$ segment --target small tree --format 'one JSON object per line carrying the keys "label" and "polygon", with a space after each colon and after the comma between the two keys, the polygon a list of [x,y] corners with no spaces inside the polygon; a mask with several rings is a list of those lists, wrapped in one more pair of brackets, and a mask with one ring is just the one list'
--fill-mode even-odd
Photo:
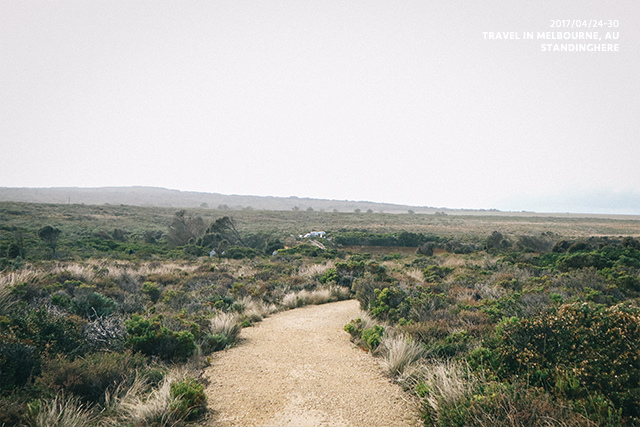
{"label": "small tree", "polygon": [[38,234],[39,238],[50,248],[53,254],[55,254],[58,244],[59,237],[61,233],[60,229],[50,226],[46,226],[39,229]]}
{"label": "small tree", "polygon": [[182,210],[177,212],[176,212],[171,224],[170,224],[168,233],[166,238],[169,243],[174,246],[181,246],[186,245],[192,238],[194,241],[202,235],[205,228],[205,224],[201,217],[191,218],[193,217],[186,216],[186,211]]}
{"label": "small tree", "polygon": [[493,231],[491,235],[487,238],[487,249],[496,249],[501,247],[504,246],[503,241],[503,234],[497,231]]}
{"label": "small tree", "polygon": [[233,218],[228,216],[225,216],[214,221],[207,229],[205,233],[207,235],[211,234],[220,236],[222,240],[227,240],[230,244],[241,246],[247,246],[241,237],[237,230],[235,222]]}

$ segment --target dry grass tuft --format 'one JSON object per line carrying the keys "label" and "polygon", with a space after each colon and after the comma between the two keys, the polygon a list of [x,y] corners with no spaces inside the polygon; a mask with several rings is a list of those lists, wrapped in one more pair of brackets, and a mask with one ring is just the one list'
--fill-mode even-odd
{"label": "dry grass tuft", "polygon": [[26,419],[27,425],[31,427],[83,427],[95,424],[97,419],[90,408],[80,403],[79,399],[67,397],[63,394],[58,394],[54,399],[46,401],[41,401],[37,404],[30,406]]}
{"label": "dry grass tuft", "polygon": [[424,350],[421,344],[403,335],[392,336],[386,333],[381,343],[379,351],[383,355],[382,362],[386,372],[392,376],[402,376],[413,365],[420,359],[424,352]]}
{"label": "dry grass tuft", "polygon": [[249,321],[254,322],[258,322],[269,316],[277,311],[277,307],[273,304],[267,304],[261,301],[254,300],[249,297],[244,297],[241,302],[241,303],[244,308],[243,314],[247,317]]}
{"label": "dry grass tuft", "polygon": [[417,268],[413,268],[411,269],[407,269],[407,270],[403,272],[409,277],[414,280],[418,282],[424,282],[424,276],[423,271]]}
{"label": "dry grass tuft", "polygon": [[298,302],[298,298],[296,293],[294,292],[290,292],[284,296],[281,303],[284,308],[289,309],[293,309],[297,307]]}
{"label": "dry grass tuft", "polygon": [[241,327],[239,323],[239,317],[237,314],[225,313],[221,313],[215,317],[210,320],[210,330],[213,335],[220,334],[224,334],[231,343],[236,340],[241,330]]}
{"label": "dry grass tuft", "polygon": [[316,276],[320,276],[324,274],[328,269],[336,267],[333,261],[329,261],[324,264],[313,264],[305,266],[301,266],[299,269],[299,275],[306,278],[312,278]]}
{"label": "dry grass tuft", "polygon": [[11,310],[17,303],[16,299],[14,298],[8,285],[0,283],[0,316],[8,314]]}
{"label": "dry grass tuft", "polygon": [[125,393],[122,397],[116,398],[118,410],[120,414],[119,418],[127,424],[140,425],[151,425],[164,427],[176,425],[183,421],[185,415],[175,410],[174,409],[179,398],[172,396],[171,389],[171,384],[184,380],[187,375],[187,371],[179,369],[169,372],[157,389],[153,389],[150,393],[146,393],[148,388],[146,384],[143,380],[136,379],[134,383]]}
{"label": "dry grass tuft", "polygon": [[307,305],[318,305],[327,303],[339,299],[334,293],[336,292],[330,288],[324,288],[311,291],[302,290],[296,293],[295,292],[291,292],[285,295],[281,303],[285,308],[290,309]]}
{"label": "dry grass tuft", "polygon": [[440,406],[445,406],[454,407],[459,402],[472,393],[477,381],[470,371],[467,365],[457,362],[446,362],[422,366],[408,381],[413,381],[416,383],[422,383],[424,388],[430,392],[425,396],[426,401],[429,406],[428,411],[436,414],[436,419],[442,408]]}

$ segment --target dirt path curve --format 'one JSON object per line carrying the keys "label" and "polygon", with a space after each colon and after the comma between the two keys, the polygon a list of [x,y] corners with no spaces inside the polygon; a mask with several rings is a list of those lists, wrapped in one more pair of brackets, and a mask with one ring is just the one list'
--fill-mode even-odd
{"label": "dirt path curve", "polygon": [[252,327],[243,329],[241,335],[242,341],[235,347],[215,354],[212,364],[204,374],[211,380],[208,389],[209,406],[213,413],[206,426],[277,427],[334,427],[419,426],[418,416],[400,388],[385,377],[376,361],[366,353],[354,347],[342,326],[359,315],[358,302],[351,300],[316,306],[309,306],[277,314]]}

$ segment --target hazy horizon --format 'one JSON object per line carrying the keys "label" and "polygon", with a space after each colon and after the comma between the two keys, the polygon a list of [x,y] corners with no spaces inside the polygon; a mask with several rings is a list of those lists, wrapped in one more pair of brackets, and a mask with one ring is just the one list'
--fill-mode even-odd
{"label": "hazy horizon", "polygon": [[[92,187],[147,186],[209,193],[366,201],[417,206],[518,211],[640,214],[640,27],[640,1],[612,0],[514,2],[506,0],[411,1],[206,1],[33,1],[3,0],[0,7],[0,187]],[[611,52],[544,52],[542,45],[595,44],[618,46]],[[602,40],[571,39],[573,34],[591,37],[595,32]],[[569,40],[555,40],[557,32],[569,33]]]}

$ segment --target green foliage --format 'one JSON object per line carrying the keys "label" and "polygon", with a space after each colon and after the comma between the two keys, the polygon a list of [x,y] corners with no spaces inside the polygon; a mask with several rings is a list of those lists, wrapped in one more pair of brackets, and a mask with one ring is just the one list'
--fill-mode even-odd
{"label": "green foliage", "polygon": [[138,315],[134,315],[125,323],[128,335],[126,343],[128,347],[135,351],[139,351],[148,356],[157,356],[165,360],[184,360],[191,355],[196,348],[193,333],[186,331],[173,331],[162,325],[162,318],[157,316],[148,319]]}
{"label": "green foliage", "polygon": [[40,356],[34,346],[28,344],[28,340],[19,340],[13,337],[4,335],[0,335],[0,391],[7,390],[26,384],[31,377],[39,374],[41,361]]}
{"label": "green foliage", "polygon": [[340,278],[340,277],[336,268],[328,268],[322,276],[320,276],[318,280],[321,282],[319,283],[325,284],[331,282],[335,282],[337,283]]}
{"label": "green foliage", "polygon": [[206,410],[207,399],[204,390],[204,386],[191,377],[178,382],[172,383],[170,389],[171,395],[175,400],[171,407],[172,411],[178,415],[178,418],[188,420],[186,421],[194,420],[202,416]]}
{"label": "green foliage", "polygon": [[260,253],[254,249],[246,247],[230,246],[232,247],[227,248],[223,256],[227,258],[234,259],[254,258],[260,255]]}
{"label": "green foliage", "polygon": [[222,350],[226,348],[230,343],[229,338],[223,333],[217,333],[215,334],[206,334],[203,338],[200,344],[200,347],[203,354],[209,354],[213,352]]}
{"label": "green foliage", "polygon": [[116,308],[116,302],[112,299],[94,291],[94,288],[84,285],[76,289],[70,305],[71,309],[75,314],[89,318],[104,316],[113,313]]}
{"label": "green foliage", "polygon": [[60,229],[48,225],[43,227],[38,230],[38,236],[51,250],[55,254],[58,244],[59,237],[61,233]]}
{"label": "green foliage", "polygon": [[[485,358],[492,362],[490,366],[500,378],[526,377],[533,386],[540,386],[560,395],[583,400],[597,392],[610,399],[617,408],[621,408],[624,416],[640,417],[640,310],[634,307],[622,305],[607,308],[589,303],[577,303],[561,306],[555,315],[538,316],[531,319],[516,319],[500,324],[496,329],[495,338],[486,342],[485,346],[493,355],[484,351]],[[474,356],[476,360],[481,354],[477,352]]]}
{"label": "green foliage", "polygon": [[372,316],[385,320],[396,322],[402,317],[407,317],[409,306],[404,304],[406,296],[405,291],[393,285],[383,289],[374,289],[375,299],[371,304],[371,312]]}
{"label": "green foliage", "polygon": [[430,282],[440,282],[447,276],[454,271],[454,267],[443,267],[435,265],[431,265],[424,269],[423,273],[425,281]]}
{"label": "green foliage", "polygon": [[45,352],[52,355],[63,354],[74,356],[83,354],[86,349],[86,342],[83,337],[82,329],[87,322],[74,315],[66,315],[49,311],[44,307],[25,311],[19,310],[15,311],[0,323],[0,331],[9,334],[19,340],[27,340],[40,353]]}
{"label": "green foliage", "polygon": [[155,303],[159,301],[162,292],[159,287],[157,283],[147,281],[143,283],[142,288],[142,292],[148,296],[154,304]]}
{"label": "green foliage", "polygon": [[593,252],[585,253],[579,252],[577,253],[568,254],[559,258],[556,264],[559,271],[568,271],[574,269],[593,267],[597,269],[601,269],[611,267],[613,263],[599,252]]}
{"label": "green foliage", "polygon": [[127,353],[96,353],[72,360],[62,357],[49,360],[45,363],[42,376],[38,380],[38,384],[54,391],[63,391],[67,393],[71,393],[86,402],[102,403],[105,397],[105,391],[115,389],[116,385],[121,384],[131,383],[135,377],[137,372],[145,369],[145,359],[139,354]]}
{"label": "green foliage", "polygon": [[404,231],[398,234],[381,234],[358,231],[346,231],[346,232],[333,233],[332,237],[335,243],[347,246],[371,246],[394,247],[418,247],[430,242],[437,243],[442,240],[437,236],[427,235],[420,233],[415,233]]}
{"label": "green foliage", "polygon": [[362,340],[365,344],[365,348],[372,350],[374,350],[379,346],[382,341],[383,336],[384,332],[384,328],[380,325],[376,325],[372,328],[366,329],[362,331]]}

